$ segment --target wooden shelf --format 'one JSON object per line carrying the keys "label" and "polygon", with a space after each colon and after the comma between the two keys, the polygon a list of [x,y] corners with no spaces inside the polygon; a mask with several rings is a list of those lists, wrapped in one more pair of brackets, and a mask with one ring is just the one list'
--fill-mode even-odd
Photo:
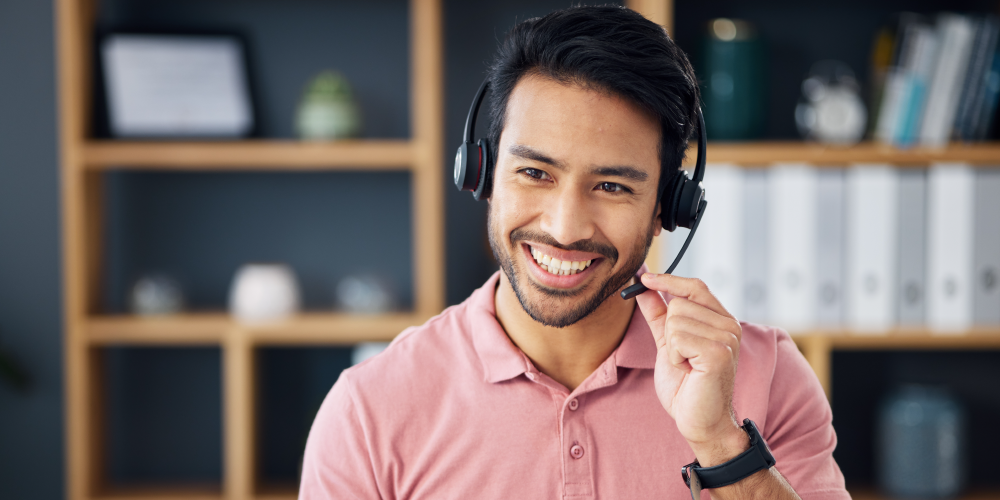
{"label": "wooden shelf", "polygon": [[96,500],[223,500],[221,485],[195,485],[157,484],[145,486],[116,486],[99,490],[93,497]]}
{"label": "wooden shelf", "polygon": [[82,148],[82,166],[89,170],[123,169],[138,170],[148,169],[167,170],[384,170],[409,170],[415,163],[415,149],[410,140],[350,140],[323,142],[284,140],[266,140],[183,142],[161,141],[94,140],[84,142]]}
{"label": "wooden shelf", "polygon": [[[944,148],[922,148],[900,149],[880,143],[866,142],[847,147],[839,147],[806,142],[784,141],[760,141],[756,142],[710,142],[707,149],[707,162],[732,163],[747,166],[765,166],[781,162],[802,162],[822,166],[842,167],[851,163],[889,163],[901,166],[914,166],[923,167],[932,162],[954,161],[986,166],[1000,166],[1000,143],[993,142],[964,144],[960,143],[951,144]],[[693,166],[697,153],[696,145],[688,150],[685,166]]]}
{"label": "wooden shelf", "polygon": [[939,332],[922,328],[906,329],[902,328],[883,332],[862,332],[839,330],[793,333],[792,337],[800,344],[820,342],[827,345],[829,349],[840,350],[876,350],[967,349],[1000,349],[1000,327],[978,327],[964,332]]}
{"label": "wooden shelf", "polygon": [[257,345],[278,344],[284,345],[307,344],[350,344],[368,341],[389,341],[407,327],[422,324],[428,318],[412,313],[398,313],[368,316],[339,313],[304,313],[280,322],[264,324],[245,324],[235,321],[226,313],[194,313],[163,317],[144,317],[128,315],[99,316],[91,317],[86,323],[87,340],[92,344],[101,345],[220,345],[228,339],[236,337]]}

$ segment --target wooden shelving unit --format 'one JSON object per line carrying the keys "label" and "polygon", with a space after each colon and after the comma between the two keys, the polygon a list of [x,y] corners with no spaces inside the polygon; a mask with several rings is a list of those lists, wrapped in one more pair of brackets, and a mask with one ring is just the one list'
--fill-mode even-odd
{"label": "wooden shelving unit", "polygon": [[[747,166],[764,166],[784,162],[807,163],[822,167],[842,167],[854,163],[888,163],[896,166],[923,168],[934,162],[964,162],[980,166],[1000,167],[1000,143],[955,143],[943,148],[924,148],[900,149],[880,143],[866,142],[847,147],[840,147],[813,143],[784,141],[760,141],[756,142],[710,142],[707,149],[707,162],[730,163]],[[685,165],[693,167],[697,152],[696,147],[688,151]]]}
{"label": "wooden shelving unit", "polygon": [[[271,497],[256,484],[254,414],[255,349],[260,346],[349,344],[371,340],[389,340],[408,326],[422,323],[444,308],[443,153],[441,0],[410,0],[410,108],[412,138],[401,140],[356,140],[332,142],[304,142],[291,140],[191,141],[120,141],[90,139],[92,52],[95,0],[55,0],[56,13],[64,262],[67,489],[69,499],[242,499]],[[235,322],[223,313],[193,313],[154,319],[105,314],[99,306],[103,219],[103,173],[116,170],[197,171],[401,171],[410,173],[414,304],[412,312],[371,316],[355,316],[331,313],[307,313],[279,323],[249,327]],[[128,488],[108,483],[104,469],[101,348],[110,345],[155,346],[208,345],[221,347],[223,372],[223,475],[222,484]]]}
{"label": "wooden shelving unit", "polygon": [[[204,142],[92,140],[89,135],[90,114],[91,48],[95,0],[56,0],[61,156],[65,317],[66,440],[68,497],[73,500],[106,499],[255,499],[291,500],[295,492],[262,488],[255,479],[254,350],[263,345],[327,345],[391,339],[408,326],[419,324],[444,309],[443,213],[442,172],[447,171],[442,150],[442,29],[440,0],[410,0],[411,30],[411,138],[406,140],[360,140],[325,143],[273,140]],[[415,303],[413,312],[366,317],[331,313],[306,313],[277,324],[258,326],[241,325],[223,313],[194,313],[154,319],[105,314],[98,305],[103,212],[103,173],[118,170],[196,171],[405,171],[411,173]],[[129,489],[107,484],[104,471],[100,348],[112,345],[159,346],[206,345],[221,347],[223,360],[224,467],[222,485]],[[961,161],[986,166],[1000,166],[1000,144],[953,144],[946,148],[900,150],[870,142],[845,148],[793,142],[712,143],[708,147],[708,160],[754,167],[783,162],[802,162],[825,166],[843,166],[850,163],[877,162],[920,167],[937,161]],[[882,333],[835,331],[796,332],[792,335],[829,393],[831,353],[835,350],[940,349],[1000,349],[1000,329],[976,329],[968,332],[942,333],[919,330],[898,330]],[[630,0],[628,5],[669,28],[673,17],[673,0]],[[1000,500],[1000,492],[967,494],[965,500]],[[855,499],[880,500],[879,494],[861,491]],[[655,247],[647,264],[661,270]],[[694,162],[695,150],[687,157]]]}

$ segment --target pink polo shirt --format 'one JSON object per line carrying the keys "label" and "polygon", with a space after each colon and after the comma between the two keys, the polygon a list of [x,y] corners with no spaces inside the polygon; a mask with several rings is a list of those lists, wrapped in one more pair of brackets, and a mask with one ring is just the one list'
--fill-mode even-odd
{"label": "pink polo shirt", "polygon": [[[510,341],[496,319],[494,300],[499,271],[460,305],[453,306],[421,326],[407,329],[381,354],[343,372],[317,414],[306,447],[299,499],[526,499],[531,498],[690,499],[680,474],[681,466],[694,460],[694,454],[657,398],[652,384],[656,350],[653,337],[638,307],[619,347],[572,393],[534,367],[531,361]],[[841,473],[832,456],[836,441],[831,411],[820,384],[788,335],[782,330],[744,323],[734,400],[737,417],[754,419],[777,459],[777,467],[804,500],[849,499]]]}

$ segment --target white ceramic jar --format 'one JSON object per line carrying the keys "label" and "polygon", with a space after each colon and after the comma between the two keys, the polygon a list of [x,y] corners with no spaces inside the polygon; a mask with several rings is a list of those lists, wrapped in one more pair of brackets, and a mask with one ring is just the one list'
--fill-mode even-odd
{"label": "white ceramic jar", "polygon": [[298,284],[294,271],[286,264],[251,263],[243,266],[236,273],[230,292],[229,304],[231,314],[239,321],[250,323],[258,323],[278,321],[287,317],[298,311],[300,307],[300,296]]}

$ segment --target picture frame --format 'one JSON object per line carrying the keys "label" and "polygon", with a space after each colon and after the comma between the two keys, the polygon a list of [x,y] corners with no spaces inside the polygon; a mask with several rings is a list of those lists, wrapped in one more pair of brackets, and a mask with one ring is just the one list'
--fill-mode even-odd
{"label": "picture frame", "polygon": [[105,32],[98,39],[97,56],[101,93],[98,106],[103,118],[100,126],[109,137],[143,139],[230,139],[254,136],[259,125],[250,77],[248,47],[244,38],[234,33],[182,33],[122,30]]}

